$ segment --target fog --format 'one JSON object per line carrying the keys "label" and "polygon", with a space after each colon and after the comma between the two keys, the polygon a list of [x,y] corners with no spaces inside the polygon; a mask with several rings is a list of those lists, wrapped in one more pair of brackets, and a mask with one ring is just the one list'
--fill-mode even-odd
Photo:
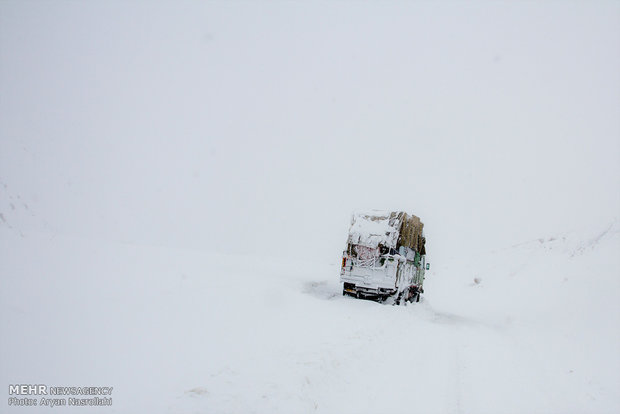
{"label": "fog", "polygon": [[[27,395],[15,392],[15,384],[41,384],[51,387],[98,386],[115,388],[105,412],[345,413],[414,410],[426,413],[620,412],[620,386],[620,115],[620,2],[435,2],[3,1],[0,5],[0,384],[0,398],[10,412],[23,412]],[[428,271],[421,301],[395,307],[341,295],[340,262],[353,210],[372,208],[402,210],[418,215],[425,224]],[[40,397],[38,405],[28,412],[48,410]]]}
{"label": "fog", "polygon": [[506,245],[587,226],[602,228],[620,213],[620,5],[616,2],[475,3],[379,2],[24,2],[2,1],[0,9],[0,224],[22,234],[41,233],[211,251],[295,256],[305,261],[337,260],[345,243],[351,211],[363,208],[401,209],[418,215],[424,221],[431,259]]}

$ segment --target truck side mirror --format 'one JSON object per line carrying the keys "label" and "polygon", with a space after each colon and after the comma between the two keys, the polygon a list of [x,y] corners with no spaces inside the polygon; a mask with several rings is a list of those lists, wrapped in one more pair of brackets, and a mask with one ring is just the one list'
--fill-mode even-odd
{"label": "truck side mirror", "polygon": [[430,270],[430,263],[426,263],[426,270]]}

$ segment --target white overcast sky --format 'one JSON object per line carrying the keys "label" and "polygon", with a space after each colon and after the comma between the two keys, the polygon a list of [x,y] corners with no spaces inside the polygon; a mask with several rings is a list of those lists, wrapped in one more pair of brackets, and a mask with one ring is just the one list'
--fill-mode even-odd
{"label": "white overcast sky", "polygon": [[430,254],[500,246],[571,230],[581,225],[604,226],[620,214],[620,3],[616,1],[474,2],[409,2],[73,1],[0,1],[0,211],[4,225],[26,235],[35,232],[211,250],[295,254],[301,257],[339,257],[353,209],[390,208],[416,213],[425,222]]}

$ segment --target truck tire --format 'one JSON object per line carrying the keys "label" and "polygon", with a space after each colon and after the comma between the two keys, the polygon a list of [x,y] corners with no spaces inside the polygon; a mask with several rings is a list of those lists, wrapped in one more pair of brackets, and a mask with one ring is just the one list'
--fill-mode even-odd
{"label": "truck tire", "polygon": [[397,294],[394,304],[395,302],[395,305],[399,305],[401,304],[401,300],[405,300],[406,302],[406,298],[405,291],[402,291]]}

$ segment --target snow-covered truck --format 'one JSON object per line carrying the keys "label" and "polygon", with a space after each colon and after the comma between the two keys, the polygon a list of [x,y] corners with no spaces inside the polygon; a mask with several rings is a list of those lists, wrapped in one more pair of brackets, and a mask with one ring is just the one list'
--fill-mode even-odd
{"label": "snow-covered truck", "polygon": [[420,293],[424,293],[423,285],[425,273],[429,266],[426,262],[425,238],[423,232],[423,224],[417,216],[400,211],[388,211],[370,210],[372,211],[353,213],[346,249],[343,254],[340,279],[343,284],[343,295],[350,295],[360,298],[370,298],[382,301],[393,296],[397,304],[402,300],[420,301]]}

